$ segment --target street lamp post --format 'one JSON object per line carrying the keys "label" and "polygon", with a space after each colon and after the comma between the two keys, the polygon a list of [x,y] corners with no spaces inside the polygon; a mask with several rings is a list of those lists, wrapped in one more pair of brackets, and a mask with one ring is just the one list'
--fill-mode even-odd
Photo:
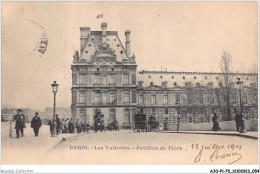
{"label": "street lamp post", "polygon": [[241,79],[239,78],[237,78],[237,80],[236,84],[239,85],[239,89],[240,103],[240,113],[242,116],[243,111],[242,113],[242,93],[241,95],[242,91],[242,86],[243,82],[239,80]]}
{"label": "street lamp post", "polygon": [[181,102],[177,101],[176,103],[177,107],[177,132],[181,131],[180,130],[180,115],[179,117],[180,112],[179,103]]}
{"label": "street lamp post", "polygon": [[52,92],[54,93],[54,101],[53,116],[53,129],[51,131],[51,137],[56,137],[57,135],[57,129],[56,116],[55,112],[56,106],[56,94],[58,90],[58,86],[59,86],[56,82],[55,80],[53,84],[51,84],[52,88]]}
{"label": "street lamp post", "polygon": [[240,115],[239,120],[240,118],[239,122],[240,120],[240,127],[241,125],[240,133],[246,133],[245,126],[244,118],[243,117],[242,112],[243,114],[243,110],[242,106],[243,108],[242,99],[242,93],[241,95],[242,91],[242,86],[243,82],[239,80],[241,79],[239,78],[237,78],[237,80],[236,84],[239,85],[239,89],[240,101]]}

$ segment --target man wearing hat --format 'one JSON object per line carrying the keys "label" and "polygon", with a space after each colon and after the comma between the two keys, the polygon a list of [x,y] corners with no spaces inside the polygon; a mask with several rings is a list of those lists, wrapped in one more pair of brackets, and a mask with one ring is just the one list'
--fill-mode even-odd
{"label": "man wearing hat", "polygon": [[38,137],[39,129],[42,125],[42,123],[40,117],[37,116],[39,115],[38,112],[36,112],[35,114],[35,118],[34,116],[31,122],[31,128],[35,129],[34,130],[34,133],[36,137]]}
{"label": "man wearing hat", "polygon": [[25,125],[25,117],[23,113],[22,115],[22,110],[20,109],[17,110],[17,115],[14,116],[14,119],[16,122],[15,126],[16,132],[17,137],[15,138],[19,138],[19,131],[21,132],[22,138],[23,136],[23,129],[26,128]]}

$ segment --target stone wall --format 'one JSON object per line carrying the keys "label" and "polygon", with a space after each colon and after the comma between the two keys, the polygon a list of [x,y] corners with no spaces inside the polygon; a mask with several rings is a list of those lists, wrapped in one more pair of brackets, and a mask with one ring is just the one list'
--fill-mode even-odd
{"label": "stone wall", "polygon": [[[186,123],[180,124],[180,130],[183,131],[212,131],[213,122],[209,122],[211,123]],[[219,122],[219,125],[221,129],[221,131],[236,131],[236,125],[235,121],[227,121],[223,122]],[[254,119],[256,120],[245,120],[245,129],[249,131],[258,131],[258,120]],[[169,124],[168,127],[169,131],[170,130],[176,131],[177,129],[177,124]]]}

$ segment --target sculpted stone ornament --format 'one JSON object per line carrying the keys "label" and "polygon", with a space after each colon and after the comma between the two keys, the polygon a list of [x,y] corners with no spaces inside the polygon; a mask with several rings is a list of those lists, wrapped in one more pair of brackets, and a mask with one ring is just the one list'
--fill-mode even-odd
{"label": "sculpted stone ornament", "polygon": [[105,51],[110,52],[114,54],[115,51],[112,49],[108,43],[104,42],[103,44],[98,46],[98,48],[95,52],[94,54],[96,54],[96,53]]}
{"label": "sculpted stone ornament", "polygon": [[74,61],[78,61],[79,59],[79,52],[77,51],[76,50],[73,56],[74,60]]}

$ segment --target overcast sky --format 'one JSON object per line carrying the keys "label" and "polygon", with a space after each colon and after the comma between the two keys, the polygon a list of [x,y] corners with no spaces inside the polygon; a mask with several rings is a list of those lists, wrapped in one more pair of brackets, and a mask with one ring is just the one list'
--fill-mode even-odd
{"label": "overcast sky", "polygon": [[[93,30],[101,30],[100,26],[102,22],[107,22],[108,30],[117,31],[123,44],[125,43],[124,30],[131,30],[131,52],[135,53],[139,71],[143,69],[150,70],[160,70],[162,65],[163,70],[184,71],[220,71],[219,62],[224,48],[232,55],[234,70],[246,72],[250,72],[257,63],[257,2],[42,2],[3,2],[2,7],[2,78],[2,107],[28,107],[41,110],[53,106],[53,94],[51,90],[51,84],[55,79],[59,84],[57,99],[57,106],[71,107],[71,69],[72,57],[75,50],[79,50],[80,44],[80,37],[79,26],[89,26]],[[31,21],[36,22],[44,28],[49,42],[46,52],[42,55],[34,50],[44,30]],[[97,14],[104,14],[104,18],[96,19]]]}

